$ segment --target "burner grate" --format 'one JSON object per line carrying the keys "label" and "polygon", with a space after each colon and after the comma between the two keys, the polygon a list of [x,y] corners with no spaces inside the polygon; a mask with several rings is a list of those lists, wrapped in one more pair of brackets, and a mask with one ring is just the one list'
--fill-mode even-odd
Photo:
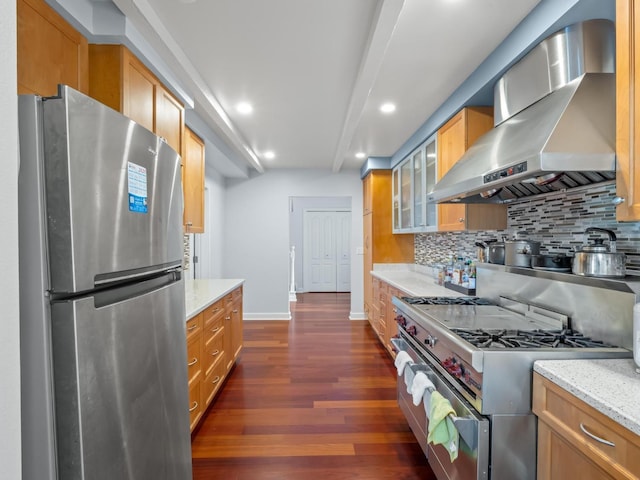
{"label": "burner grate", "polygon": [[615,348],[615,346],[609,345],[601,341],[592,339],[572,329],[552,330],[533,330],[529,331],[517,330],[503,330],[465,329],[454,328],[450,330],[464,340],[479,348],[603,348]]}
{"label": "burner grate", "polygon": [[495,303],[490,300],[476,297],[402,297],[403,300],[410,304],[419,305],[495,305]]}

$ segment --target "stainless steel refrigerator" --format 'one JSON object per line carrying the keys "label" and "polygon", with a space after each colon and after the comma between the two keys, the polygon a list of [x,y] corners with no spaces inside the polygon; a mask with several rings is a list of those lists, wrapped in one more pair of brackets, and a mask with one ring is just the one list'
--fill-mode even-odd
{"label": "stainless steel refrigerator", "polygon": [[162,139],[117,112],[68,87],[60,86],[57,97],[19,96],[20,171],[19,176],[20,279],[23,473],[24,480],[114,479],[187,479],[192,478],[185,327],[184,284],[182,278],[183,237],[180,157]]}

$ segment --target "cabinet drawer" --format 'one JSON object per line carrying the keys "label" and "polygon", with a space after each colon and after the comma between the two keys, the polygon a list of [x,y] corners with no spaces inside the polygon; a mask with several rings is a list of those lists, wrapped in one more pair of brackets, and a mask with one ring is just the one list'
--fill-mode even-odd
{"label": "cabinet drawer", "polygon": [[211,370],[203,382],[203,397],[206,406],[208,406],[221,386],[225,375],[225,363],[222,355],[216,357],[216,359]]}
{"label": "cabinet drawer", "polygon": [[225,311],[221,304],[220,309],[217,309],[213,315],[208,318],[205,322],[204,331],[204,341],[205,345],[209,343],[214,336],[221,331],[224,327],[224,316]]}
{"label": "cabinet drawer", "polygon": [[186,332],[187,342],[190,342],[192,338],[196,337],[201,333],[202,329],[202,313],[201,313],[187,320],[186,325]]}
{"label": "cabinet drawer", "polygon": [[190,386],[189,393],[189,406],[190,422],[190,426],[191,432],[197,424],[201,416],[202,416],[203,408],[201,397],[201,382],[199,381]]}
{"label": "cabinet drawer", "polygon": [[233,291],[232,294],[232,298],[234,301],[242,298],[242,287],[239,287]]}
{"label": "cabinet drawer", "polygon": [[211,322],[215,321],[219,316],[223,315],[224,311],[224,299],[220,299],[208,307],[203,311],[204,321],[204,327],[207,328]]}
{"label": "cabinet drawer", "polygon": [[210,339],[205,345],[204,361],[203,359],[205,375],[208,375],[213,364],[220,358],[224,356],[224,329],[221,329],[214,335]]}
{"label": "cabinet drawer", "polygon": [[199,337],[194,337],[187,345],[187,357],[188,373],[189,385],[191,386],[194,382],[199,381],[200,373],[202,369],[201,352],[201,342]]}
{"label": "cabinet drawer", "polygon": [[533,410],[540,420],[545,423],[570,444],[600,466],[615,478],[628,479],[636,479],[635,473],[640,472],[640,439],[631,432],[560,387],[538,374],[534,374],[534,397]]}

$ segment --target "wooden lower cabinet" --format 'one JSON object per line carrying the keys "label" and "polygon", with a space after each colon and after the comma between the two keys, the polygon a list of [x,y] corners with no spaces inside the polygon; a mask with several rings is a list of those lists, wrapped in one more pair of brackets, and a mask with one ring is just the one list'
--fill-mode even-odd
{"label": "wooden lower cabinet", "polygon": [[395,319],[396,315],[396,311],[395,306],[392,302],[393,297],[407,296],[406,293],[372,275],[371,280],[373,287],[373,300],[370,309],[371,314],[368,317],[369,322],[376,333],[380,341],[394,359],[396,354],[390,340],[397,335],[398,331]]}
{"label": "wooden lower cabinet", "polygon": [[187,320],[187,360],[189,392],[189,397],[190,427],[192,431],[202,416],[204,411],[201,395],[201,382],[203,375],[203,367],[202,354],[203,350],[202,341],[202,324],[203,314],[201,313]]}
{"label": "wooden lower cabinet", "polygon": [[640,438],[635,434],[596,410],[556,384],[534,372],[533,395],[533,412],[538,416],[538,445],[537,478],[541,480],[562,480],[573,478],[584,480],[622,479],[629,480],[640,478]]}
{"label": "wooden lower cabinet", "polygon": [[208,307],[200,313],[187,320],[187,354],[190,406],[190,425],[192,433],[218,392],[238,357],[242,348],[242,287],[238,287]]}

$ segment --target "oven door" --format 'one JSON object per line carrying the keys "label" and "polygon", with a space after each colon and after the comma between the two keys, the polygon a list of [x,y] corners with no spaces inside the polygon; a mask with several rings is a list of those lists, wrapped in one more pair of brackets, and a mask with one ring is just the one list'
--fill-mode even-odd
{"label": "oven door", "polygon": [[[458,456],[452,463],[448,451],[441,445],[426,444],[426,434],[429,420],[425,412],[425,407],[422,403],[417,407],[413,406],[411,394],[407,393],[407,389],[403,377],[398,377],[398,402],[421,446],[426,445],[426,453],[429,464],[439,480],[452,480],[485,479],[489,478],[490,423],[488,418],[481,415],[467,402],[445,378],[429,365],[430,360],[421,355],[408,338],[393,339],[393,344],[398,351],[406,351],[416,363],[408,366],[414,370],[423,370],[427,376],[433,383],[437,391],[450,402],[455,412],[454,424],[459,432],[459,451]],[[417,428],[411,425],[412,421],[407,415],[407,410],[412,413],[413,420],[419,424]],[[430,394],[426,391],[424,398],[427,402]]]}
{"label": "oven door", "polygon": [[401,351],[405,351],[412,359],[410,364],[406,365],[404,374],[399,376],[397,382],[397,397],[399,406],[425,455],[428,456],[427,439],[427,418],[425,410],[422,404],[415,406],[412,399],[412,394],[408,392],[406,380],[405,379],[408,375],[413,377],[417,371],[425,371],[430,368],[418,354],[403,340],[393,338],[391,340],[396,350]]}

